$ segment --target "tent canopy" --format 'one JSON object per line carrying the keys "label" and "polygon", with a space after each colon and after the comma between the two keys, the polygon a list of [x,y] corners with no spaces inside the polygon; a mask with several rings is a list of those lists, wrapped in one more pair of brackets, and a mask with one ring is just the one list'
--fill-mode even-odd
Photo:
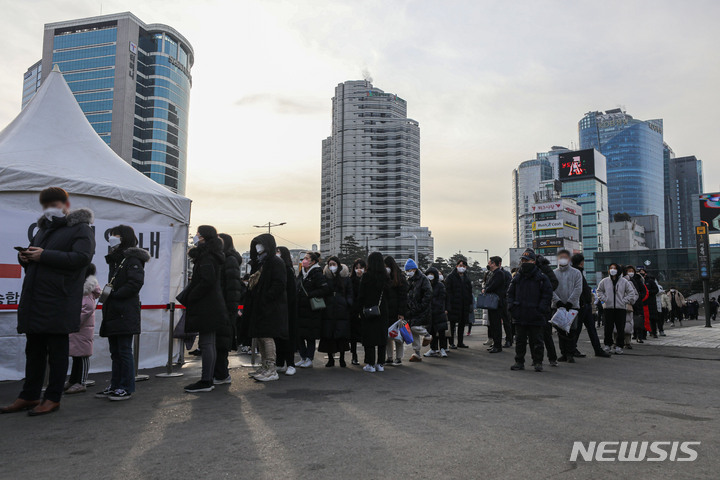
{"label": "tent canopy", "polygon": [[59,70],[55,68],[43,82],[42,86],[26,107],[0,134],[0,192],[25,191],[38,191],[49,186],[61,186],[71,193],[115,200],[139,206],[170,217],[187,224],[190,216],[190,199],[173,193],[136,170],[115,153],[98,135],[88,121]]}

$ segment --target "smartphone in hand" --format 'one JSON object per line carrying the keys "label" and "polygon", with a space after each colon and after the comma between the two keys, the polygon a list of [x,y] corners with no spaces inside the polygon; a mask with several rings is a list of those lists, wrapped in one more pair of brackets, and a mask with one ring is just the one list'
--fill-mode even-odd
{"label": "smartphone in hand", "polygon": [[16,246],[13,248],[19,252],[24,252],[28,250],[28,247],[22,247]]}

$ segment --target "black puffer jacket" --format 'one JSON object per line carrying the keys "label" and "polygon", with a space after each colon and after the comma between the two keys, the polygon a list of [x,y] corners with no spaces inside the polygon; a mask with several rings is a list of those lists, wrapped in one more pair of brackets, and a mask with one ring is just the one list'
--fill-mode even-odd
{"label": "black puffer jacket", "polygon": [[409,286],[407,280],[404,276],[399,276],[397,285],[393,285],[392,279],[390,284],[387,297],[384,297],[383,301],[387,302],[388,310],[388,328],[397,321],[399,316],[405,317],[407,312],[407,306]]}
{"label": "black puffer jacket", "polygon": [[353,342],[360,342],[362,339],[362,321],[360,317],[361,308],[359,298],[361,278],[351,272],[351,276],[350,278],[353,290],[353,304],[351,307],[350,316],[351,332],[351,336],[350,340]]}
{"label": "black puffer jacket", "polygon": [[206,241],[191,249],[188,254],[193,263],[191,279],[185,291],[186,321],[185,330],[189,332],[209,333],[221,330],[225,333],[229,327],[229,320],[227,314],[227,310],[221,287],[221,281],[225,259],[222,242],[218,237]]}
{"label": "black puffer jacket", "polygon": [[331,339],[349,339],[351,335],[350,317],[353,301],[353,295],[352,284],[349,277],[349,270],[346,265],[342,265],[341,271],[334,276],[326,265],[323,272],[327,280],[332,293],[325,299],[327,307],[325,312],[323,325],[322,338]]}
{"label": "black puffer jacket", "polygon": [[446,309],[448,313],[448,317],[451,322],[465,324],[468,320],[474,304],[473,300],[472,283],[467,274],[460,275],[456,268],[445,278],[446,293]]}
{"label": "black puffer jacket", "polygon": [[433,293],[432,288],[428,279],[423,273],[418,270],[409,280],[408,305],[406,319],[410,324],[411,327],[421,326],[428,327],[432,324],[432,297]]}
{"label": "black puffer jacket", "polygon": [[542,326],[547,322],[547,317],[551,311],[552,295],[553,289],[549,279],[536,266],[528,273],[519,272],[513,279],[508,290],[507,299],[513,322],[521,325]]}
{"label": "black puffer jacket", "polygon": [[238,252],[234,249],[225,249],[225,260],[223,266],[223,273],[221,277],[221,288],[228,315],[228,329],[223,329],[216,332],[217,335],[216,342],[219,346],[229,349],[237,349],[237,344],[236,339],[237,333],[238,305],[239,307],[243,294],[243,286],[240,271],[240,266],[242,262],[242,258]]}
{"label": "black puffer jacket", "polygon": [[627,278],[633,286],[638,294],[638,298],[633,305],[634,315],[644,315],[644,305],[647,300],[649,296],[648,289],[646,288],[644,280],[642,276],[636,273],[632,278],[627,277]]}
{"label": "black puffer jacket", "polygon": [[439,281],[439,273],[435,268],[431,268],[426,272],[428,275],[433,274],[434,278],[430,281],[432,288],[432,324],[430,330],[429,328],[430,333],[435,335],[440,332],[447,330],[448,326],[447,316],[445,311],[446,299],[446,288],[444,284]]}
{"label": "black puffer jacket", "polygon": [[322,328],[324,311],[320,310],[312,311],[310,304],[310,298],[325,298],[330,295],[331,291],[326,278],[323,274],[320,266],[316,264],[312,266],[306,275],[301,271],[299,278],[298,297],[298,339],[319,339],[322,335]]}
{"label": "black puffer jacket", "polygon": [[133,335],[141,333],[141,308],[139,293],[144,284],[144,265],[150,260],[150,255],[146,250],[135,247],[130,247],[121,251],[117,250],[113,251],[105,257],[109,267],[108,281],[114,280],[112,293],[103,305],[102,312],[102,320],[99,334],[103,337],[118,335]]}
{"label": "black puffer jacket", "polygon": [[77,332],[79,328],[86,268],[91,262],[95,252],[95,244],[94,233],[89,224],[93,223],[93,213],[85,208],[70,212],[65,218],[54,218],[51,223],[43,217],[37,223],[38,229],[29,246],[44,248],[39,262],[21,263],[25,270],[25,275],[17,313],[18,325],[18,333],[33,334],[66,334]]}
{"label": "black puffer jacket", "polygon": [[[270,234],[261,234],[251,242],[250,252],[253,275],[251,275],[248,296],[249,300],[248,305],[250,318],[249,333],[252,338],[281,338],[285,339],[289,337],[287,293],[287,269],[284,261],[276,255],[277,246],[274,237]],[[258,255],[256,248],[257,244],[263,244],[264,254]]]}

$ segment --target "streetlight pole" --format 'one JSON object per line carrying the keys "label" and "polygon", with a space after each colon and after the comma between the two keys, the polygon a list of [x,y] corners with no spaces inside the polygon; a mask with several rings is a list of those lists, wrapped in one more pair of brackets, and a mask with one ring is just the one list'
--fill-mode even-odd
{"label": "streetlight pole", "polygon": [[469,250],[468,253],[485,253],[487,258],[487,262],[489,262],[489,251],[488,249],[484,249],[482,250]]}
{"label": "streetlight pole", "polygon": [[271,223],[273,222],[268,222],[267,224],[259,225],[255,225],[252,227],[257,228],[267,228],[268,230],[268,234],[272,233],[271,232],[271,227],[276,227],[286,225],[286,222],[282,222],[277,224]]}

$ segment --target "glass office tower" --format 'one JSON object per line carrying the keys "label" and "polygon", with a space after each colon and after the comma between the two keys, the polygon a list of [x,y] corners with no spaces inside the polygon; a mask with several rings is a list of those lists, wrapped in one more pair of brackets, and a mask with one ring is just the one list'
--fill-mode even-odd
{"label": "glass office tower", "polygon": [[32,99],[39,88],[41,83],[42,62],[40,60],[28,68],[23,77],[23,88],[21,109],[24,109],[28,102]]}
{"label": "glass office tower", "polygon": [[702,161],[693,156],[686,156],[669,159],[668,171],[670,199],[669,204],[669,226],[671,245],[667,248],[679,248],[696,247],[695,227],[701,225],[699,195],[703,192]]}
{"label": "glass office tower", "polygon": [[[617,213],[627,213],[633,216],[657,215],[661,232],[665,232],[664,178],[663,159],[663,119],[643,121],[637,120],[620,109],[615,109],[604,112],[588,112],[579,123],[580,149],[595,148],[606,157],[609,212],[611,216]],[[664,248],[665,236],[660,234],[661,248]]]}
{"label": "glass office tower", "polygon": [[59,67],[90,123],[103,140],[121,157],[147,176],[177,193],[184,194],[186,185],[187,143],[189,100],[192,79],[190,71],[194,61],[192,46],[182,35],[171,27],[160,24],[146,24],[130,13],[118,14],[54,23],[45,25],[41,71],[51,71],[54,64]]}

